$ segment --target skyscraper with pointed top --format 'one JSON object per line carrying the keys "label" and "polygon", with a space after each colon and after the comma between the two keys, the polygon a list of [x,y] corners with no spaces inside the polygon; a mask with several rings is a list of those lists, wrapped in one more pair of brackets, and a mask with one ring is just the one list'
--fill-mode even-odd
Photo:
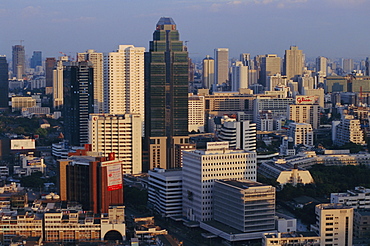
{"label": "skyscraper with pointed top", "polygon": [[148,159],[144,161],[144,169],[151,169],[155,167],[167,168],[171,168],[175,167],[175,152],[176,145],[187,144],[189,139],[188,134],[188,53],[183,43],[179,38],[179,33],[172,18],[168,17],[161,17],[156,26],[156,29],[153,34],[153,41],[150,41],[149,48],[149,52],[145,52],[145,148]]}

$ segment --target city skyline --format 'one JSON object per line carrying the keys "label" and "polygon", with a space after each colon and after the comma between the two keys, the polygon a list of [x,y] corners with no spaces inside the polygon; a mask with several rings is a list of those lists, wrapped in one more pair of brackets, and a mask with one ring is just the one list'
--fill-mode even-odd
{"label": "city skyline", "polygon": [[322,56],[333,58],[342,57],[360,59],[370,55],[370,50],[366,42],[369,37],[366,24],[367,13],[370,9],[370,1],[338,0],[291,0],[217,1],[213,0],[195,1],[191,0],[177,1],[159,0],[151,2],[110,0],[108,4],[93,0],[77,0],[56,0],[51,3],[45,0],[38,0],[30,2],[23,0],[0,2],[0,20],[7,24],[0,31],[0,54],[5,54],[10,61],[12,46],[21,43],[25,45],[27,57],[30,58],[34,50],[41,50],[44,57],[57,56],[62,52],[75,57],[76,53],[91,48],[103,53],[113,51],[120,44],[131,44],[144,47],[148,50],[148,42],[153,25],[161,16],[169,16],[175,19],[177,24],[182,31],[182,40],[187,41],[191,58],[204,58],[207,54],[212,55],[214,48],[229,48],[231,57],[238,57],[240,53],[249,53],[253,56],[261,54],[277,54],[281,58],[285,50],[292,45],[297,45],[308,58]]}

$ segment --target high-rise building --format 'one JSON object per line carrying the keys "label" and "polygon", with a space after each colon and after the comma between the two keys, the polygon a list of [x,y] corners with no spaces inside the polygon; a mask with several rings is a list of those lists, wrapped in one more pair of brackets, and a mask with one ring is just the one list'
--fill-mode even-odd
{"label": "high-rise building", "polygon": [[13,72],[13,76],[17,78],[18,79],[22,79],[24,74],[25,74],[25,64],[26,66],[25,59],[25,50],[23,45],[16,45],[12,47],[12,61],[13,67],[12,65]]}
{"label": "high-rise building", "polygon": [[89,114],[93,112],[93,65],[89,62],[84,61],[82,62],[71,62],[64,67],[63,72],[63,97],[64,135],[71,145],[77,146],[89,143],[89,125],[88,127]]}
{"label": "high-rise building", "polygon": [[149,156],[148,164],[144,167],[151,169],[155,167],[170,168],[174,166],[175,161],[175,148],[176,144],[188,144],[188,53],[184,48],[183,43],[179,38],[179,33],[172,18],[166,17],[162,17],[158,22],[155,30],[153,34],[153,41],[150,41],[150,49],[145,55],[145,82],[146,86],[145,93],[145,131],[146,139],[145,150]]}
{"label": "high-rise building", "polygon": [[259,79],[259,83],[263,85],[265,87],[267,87],[267,78],[268,76],[272,76],[277,74],[281,74],[281,58],[279,57],[275,54],[268,54],[265,56],[261,57],[261,67]]}
{"label": "high-rise building", "polygon": [[227,48],[217,48],[214,50],[215,66],[215,70],[214,68],[215,74],[215,82],[213,82],[217,85],[221,85],[228,82],[229,78],[229,49]]}
{"label": "high-rise building", "polygon": [[31,57],[30,67],[36,69],[37,66],[42,66],[42,52],[40,51],[34,51],[33,54],[32,59]]}
{"label": "high-rise building", "polygon": [[69,61],[67,56],[62,56],[64,57],[59,57],[59,59],[56,64],[55,68],[53,71],[53,86],[52,84],[53,92],[53,105],[54,109],[58,109],[56,110],[62,109],[64,101],[63,95],[64,93],[63,83],[63,79],[64,63]]}
{"label": "high-rise building", "polygon": [[6,58],[6,56],[0,56],[0,110],[5,110],[9,108],[8,90],[9,86],[8,77],[8,64]]}
{"label": "high-rise building", "polygon": [[316,58],[316,72],[325,77],[327,73],[327,58],[325,57],[320,56]]}
{"label": "high-rise building", "polygon": [[250,54],[248,53],[244,53],[240,54],[240,61],[244,64],[242,65],[247,66],[251,69],[254,69],[254,67],[250,58]]}
{"label": "high-rise building", "polygon": [[103,53],[99,53],[94,50],[90,49],[83,53],[78,53],[77,60],[78,61],[90,61],[92,64],[94,73],[93,74],[93,90],[94,96],[93,100],[94,113],[104,113],[103,108],[103,104],[104,100],[103,99],[104,95],[103,90]]}
{"label": "high-rise building", "polygon": [[340,122],[336,121],[333,121],[333,126],[332,128],[333,132],[332,137],[333,135],[333,142],[338,145],[343,145],[347,143],[354,143],[360,145],[365,145],[366,143],[364,140],[364,135],[360,125],[360,121],[359,119],[355,119],[353,115],[344,115],[344,116]]}
{"label": "high-rise building", "polygon": [[56,63],[56,59],[53,57],[48,57],[50,58],[46,58],[45,65],[45,71],[46,87],[53,87],[53,70],[55,69]]}
{"label": "high-rise building", "polygon": [[365,76],[370,76],[370,58],[368,57],[367,56],[365,63]]}
{"label": "high-rise building", "polygon": [[305,123],[290,123],[289,126],[289,131],[288,135],[293,138],[293,142],[295,146],[302,144],[303,145],[309,146],[313,146],[314,144],[314,135],[313,130],[311,124]]}
{"label": "high-rise building", "polygon": [[144,122],[144,55],[145,47],[136,47],[132,45],[119,45],[118,51],[108,53],[104,58],[104,65],[105,69],[104,74],[104,105],[106,113],[115,114],[139,114],[142,118],[142,122]]}
{"label": "high-rise building", "polygon": [[283,66],[284,74],[285,75],[286,75],[288,79],[294,79],[298,76],[302,75],[303,71],[304,64],[304,60],[303,51],[299,50],[297,46],[291,46],[290,49],[285,51],[284,62]]}
{"label": "high-rise building", "polygon": [[194,221],[208,221],[214,218],[213,205],[213,191],[215,180],[221,179],[238,180],[248,179],[252,181],[256,181],[256,152],[252,152],[243,150],[229,150],[229,142],[208,142],[206,150],[199,150],[183,151],[183,158],[183,216]]}
{"label": "high-rise building", "polygon": [[343,73],[351,73],[354,69],[354,63],[353,59],[342,59],[342,65]]}
{"label": "high-rise building", "polygon": [[239,91],[239,89],[249,88],[248,87],[248,80],[249,70],[248,66],[246,66],[240,61],[236,61],[238,62],[233,63],[231,69],[231,77],[230,81],[231,87],[231,91]]}
{"label": "high-rise building", "polygon": [[214,59],[207,55],[206,58],[203,59],[203,63],[202,80],[204,88],[209,89],[211,89],[213,84],[214,84],[215,68],[214,69],[215,64],[214,63]]}
{"label": "high-rise building", "polygon": [[141,116],[137,114],[115,115],[105,114],[90,114],[89,123],[89,142],[91,145],[92,151],[101,153],[103,156],[108,157],[110,153],[115,153],[116,159],[122,161],[123,174],[138,174],[142,172],[142,137]]}
{"label": "high-rise building", "polygon": [[190,94],[189,96],[188,103],[188,113],[189,119],[188,124],[188,131],[191,132],[193,131],[198,132],[204,132],[205,124],[205,100],[204,96],[194,95]]}

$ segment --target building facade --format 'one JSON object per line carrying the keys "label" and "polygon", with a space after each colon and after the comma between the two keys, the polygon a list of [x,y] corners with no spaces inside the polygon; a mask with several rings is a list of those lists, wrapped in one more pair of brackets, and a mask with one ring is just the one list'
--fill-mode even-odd
{"label": "building facade", "polygon": [[23,75],[25,75],[25,69],[26,63],[25,50],[23,45],[14,45],[16,46],[12,46],[12,65],[13,63],[12,69],[13,73],[13,77],[15,77],[18,79],[23,79]]}
{"label": "building facade", "polygon": [[214,67],[215,74],[214,78],[215,78],[214,84],[219,85],[221,85],[228,82],[229,78],[229,49],[227,48],[216,48],[214,51],[215,65],[215,69]]}
{"label": "building facade", "polygon": [[303,51],[299,50],[297,46],[290,46],[290,49],[285,51],[284,60],[283,66],[284,74],[288,79],[296,79],[297,77],[302,75],[303,71],[304,64],[304,60]]}

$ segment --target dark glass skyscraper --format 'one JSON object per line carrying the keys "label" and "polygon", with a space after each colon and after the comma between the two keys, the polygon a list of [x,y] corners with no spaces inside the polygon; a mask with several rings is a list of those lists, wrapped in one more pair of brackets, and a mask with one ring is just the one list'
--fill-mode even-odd
{"label": "dark glass skyscraper", "polygon": [[34,51],[33,54],[32,59],[31,57],[30,67],[36,69],[37,66],[42,66],[42,52],[40,51]]}
{"label": "dark glass skyscraper", "polygon": [[65,66],[63,74],[63,88],[64,102],[63,109],[65,137],[69,141],[71,145],[80,145],[88,143],[88,133],[89,135],[88,126],[89,114],[93,112],[93,68],[91,63],[87,62],[71,62]]}
{"label": "dark glass skyscraper", "polygon": [[25,50],[23,45],[16,45],[12,47],[12,62],[13,76],[14,76],[18,79],[22,79],[22,78],[25,73]]}
{"label": "dark glass skyscraper", "polygon": [[9,105],[8,90],[9,85],[8,80],[8,64],[5,56],[0,56],[0,108],[1,110],[5,110],[8,109]]}
{"label": "dark glass skyscraper", "polygon": [[150,41],[150,46],[149,51],[145,55],[145,96],[146,103],[145,114],[145,132],[147,144],[146,147],[148,154],[149,169],[156,167],[167,168],[175,167],[175,145],[188,143],[188,53],[179,38],[179,33],[176,29],[176,25],[172,18],[166,17],[162,17],[158,22],[155,30],[153,34],[153,41]]}

